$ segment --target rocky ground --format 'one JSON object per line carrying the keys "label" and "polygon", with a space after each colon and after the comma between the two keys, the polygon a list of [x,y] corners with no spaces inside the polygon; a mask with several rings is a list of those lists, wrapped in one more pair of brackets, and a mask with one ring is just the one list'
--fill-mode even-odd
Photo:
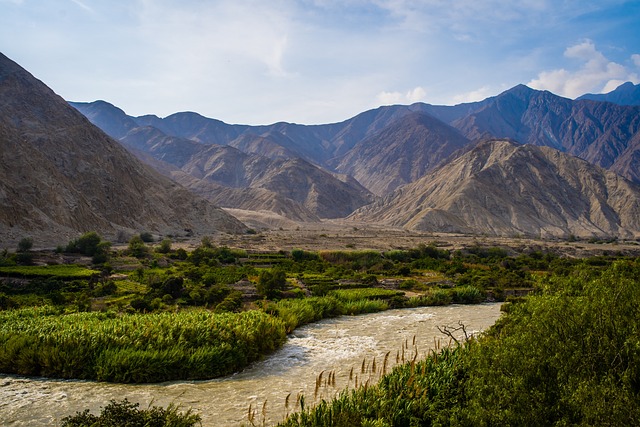
{"label": "rocky ground", "polygon": [[[434,244],[443,249],[454,250],[477,245],[488,247],[498,246],[508,248],[514,253],[527,253],[540,250],[544,252],[551,251],[561,255],[578,257],[595,255],[622,254],[633,256],[640,256],[640,241],[592,241],[542,240],[520,237],[498,237],[437,233],[423,233],[382,226],[334,220],[317,223],[298,224],[293,228],[290,223],[283,227],[259,230],[254,234],[227,234],[216,236],[212,239],[215,244],[257,251],[271,251],[299,249],[310,250],[363,250],[367,249],[382,250],[415,248],[420,244]],[[198,245],[198,241],[190,241],[187,245]]]}

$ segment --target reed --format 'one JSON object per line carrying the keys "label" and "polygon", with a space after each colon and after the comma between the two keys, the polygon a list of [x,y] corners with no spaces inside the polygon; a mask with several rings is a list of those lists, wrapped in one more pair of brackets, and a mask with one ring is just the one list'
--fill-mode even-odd
{"label": "reed", "polygon": [[285,326],[281,320],[260,311],[237,313],[212,313],[201,309],[172,313],[116,315],[112,313],[83,313],[61,314],[49,307],[43,307],[0,312],[0,372],[34,376],[88,379],[124,383],[157,382],[178,379],[207,379],[232,373],[280,347],[286,339]]}

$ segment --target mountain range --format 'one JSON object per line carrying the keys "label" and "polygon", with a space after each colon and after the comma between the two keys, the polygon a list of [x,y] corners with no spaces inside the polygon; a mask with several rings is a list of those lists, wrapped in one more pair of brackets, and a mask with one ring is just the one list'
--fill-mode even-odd
{"label": "mountain range", "polygon": [[419,231],[464,233],[548,238],[562,236],[588,237],[602,235],[613,235],[623,238],[636,238],[640,229],[640,187],[612,172],[551,148],[517,144],[510,141],[493,140],[480,143],[416,181],[401,188],[385,199],[357,210],[350,217],[361,221],[375,221]]}
{"label": "mountain range", "polygon": [[[164,169],[166,174],[199,194],[224,207],[253,210],[268,210],[294,220],[308,220],[345,217],[360,209],[352,218],[382,219],[361,212],[373,212],[373,207],[390,200],[390,196],[403,186],[418,182],[442,165],[450,162],[480,142],[488,140],[507,140],[529,145],[551,148],[617,174],[636,184],[640,183],[640,107],[589,98],[574,100],[519,85],[496,96],[478,102],[449,106],[421,104],[387,106],[367,111],[340,123],[308,126],[283,122],[264,126],[232,125],[191,112],[176,113],[165,118],[153,116],[130,117],[116,107],[102,101],[71,104],[124,145],[171,165],[173,169]],[[519,227],[456,227],[467,232],[479,231],[500,234],[620,234],[618,224],[614,227],[587,226],[583,229],[565,225],[549,227],[552,232]],[[638,100],[638,86],[627,82],[606,97],[613,100],[625,100],[624,104],[634,104],[633,99]],[[317,202],[317,191],[332,195],[342,194],[341,199],[327,198],[325,204]],[[302,183],[294,197],[286,182]],[[513,204],[519,199],[511,194]],[[633,235],[628,229],[622,234]],[[389,222],[404,225],[402,221]]]}
{"label": "mountain range", "polygon": [[0,238],[4,244],[13,244],[23,238],[31,236],[37,245],[65,244],[83,232],[98,231],[106,238],[116,239],[118,235],[128,236],[144,231],[165,235],[181,236],[198,233],[241,232],[247,228],[233,217],[204,199],[198,197],[139,161],[121,145],[92,124],[81,114],[45,85],[4,55],[0,54],[0,203]]}
{"label": "mountain range", "polygon": [[[214,231],[242,231],[245,226],[217,207],[234,213],[269,212],[267,226],[343,218],[417,230],[546,237],[591,236],[639,237],[640,107],[593,99],[572,100],[520,85],[482,101],[452,106],[421,104],[386,106],[364,112],[343,122],[321,125],[303,125],[283,122],[260,126],[229,124],[189,111],[162,118],[151,115],[133,117],[108,102],[68,103],[3,55],[0,70],[2,170],[0,193],[2,234],[6,240],[41,233],[61,238],[85,230],[100,230],[107,234],[148,230],[161,234],[200,233]],[[635,84],[625,84],[616,89],[616,100],[637,97]]]}

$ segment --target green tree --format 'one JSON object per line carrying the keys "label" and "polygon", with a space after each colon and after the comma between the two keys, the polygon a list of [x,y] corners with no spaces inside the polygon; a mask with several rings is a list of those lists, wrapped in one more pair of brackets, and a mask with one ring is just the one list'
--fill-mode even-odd
{"label": "green tree", "polygon": [[98,249],[98,247],[102,240],[100,236],[96,232],[92,231],[84,234],[77,239],[69,242],[66,248],[66,251],[72,253],[78,253],[89,256],[94,256],[94,255]]}
{"label": "green tree", "polygon": [[166,238],[161,241],[160,245],[156,248],[156,252],[164,254],[167,254],[171,252],[171,245],[172,243],[170,239]]}
{"label": "green tree", "polygon": [[137,258],[141,258],[145,257],[148,253],[148,249],[141,237],[139,235],[135,235],[129,240],[128,249],[129,254]]}
{"label": "green tree", "polygon": [[111,243],[106,241],[101,241],[97,246],[92,258],[92,262],[95,264],[102,264],[106,263],[109,259],[110,249],[111,247]]}
{"label": "green tree", "polygon": [[278,298],[286,287],[286,273],[281,270],[273,269],[275,270],[264,270],[260,273],[257,286],[257,290],[260,295],[269,299]]}
{"label": "green tree", "polygon": [[20,252],[27,252],[31,250],[33,246],[33,239],[29,237],[25,237],[20,240],[18,244],[17,251]]}

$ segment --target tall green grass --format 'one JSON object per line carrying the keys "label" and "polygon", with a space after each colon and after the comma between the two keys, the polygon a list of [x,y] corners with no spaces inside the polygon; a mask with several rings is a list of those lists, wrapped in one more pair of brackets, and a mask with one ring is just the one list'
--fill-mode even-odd
{"label": "tall green grass", "polygon": [[52,308],[44,307],[0,312],[0,372],[24,375],[88,379],[127,383],[157,382],[178,379],[208,379],[232,373],[279,347],[286,339],[284,322],[261,311],[252,311],[240,313],[213,313],[202,310],[195,310],[172,313],[118,315],[98,313],[59,314]]}
{"label": "tall green grass", "polygon": [[81,266],[69,264],[63,264],[59,265],[33,266],[6,266],[0,267],[0,275],[11,277],[32,278],[48,278],[67,279],[71,280],[76,279],[87,279],[100,274],[101,272]]}
{"label": "tall green grass", "polygon": [[[377,312],[387,310],[389,306],[388,302],[380,299],[368,299],[377,295],[396,295],[398,291],[388,291],[377,289],[358,289],[345,291],[332,291],[330,295],[319,297],[312,297],[301,299],[286,299],[275,302],[264,303],[262,310],[283,320],[288,334],[300,326],[326,318],[335,317],[341,315],[352,315]],[[371,292],[359,292],[361,291],[373,291]]]}

